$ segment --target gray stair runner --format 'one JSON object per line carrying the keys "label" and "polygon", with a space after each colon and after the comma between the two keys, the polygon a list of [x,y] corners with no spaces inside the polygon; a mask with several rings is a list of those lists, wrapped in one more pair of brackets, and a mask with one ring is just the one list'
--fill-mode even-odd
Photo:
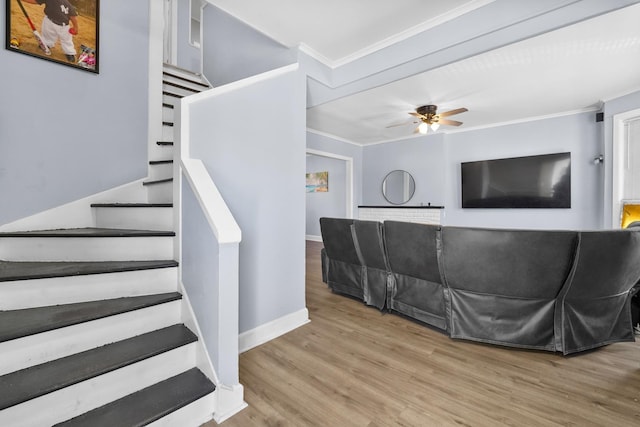
{"label": "gray stair runner", "polygon": [[136,427],[146,425],[167,415],[172,412],[181,408],[214,391],[216,387],[196,367],[177,376],[173,377],[94,410],[62,423],[56,425],[56,427]]}
{"label": "gray stair runner", "polygon": [[173,260],[153,260],[149,261],[103,261],[81,262],[32,262],[10,261],[0,261],[0,282],[39,279],[70,276],[77,276],[95,274],[101,274],[153,269],[178,267],[178,263]]}
{"label": "gray stair runner", "polygon": [[175,232],[171,231],[140,230],[130,229],[93,228],[92,226],[87,228],[62,229],[48,230],[22,231],[14,232],[0,232],[0,238],[7,237],[18,237],[22,238],[27,237],[160,237],[175,236]]}
{"label": "gray stair runner", "polygon": [[196,341],[197,337],[183,325],[175,325],[110,344],[7,374],[0,377],[0,410],[7,408],[118,369]]}
{"label": "gray stair runner", "polygon": [[171,293],[120,298],[105,300],[14,310],[0,311],[0,342],[6,341],[56,329],[111,316],[180,299],[181,295],[175,291]]}

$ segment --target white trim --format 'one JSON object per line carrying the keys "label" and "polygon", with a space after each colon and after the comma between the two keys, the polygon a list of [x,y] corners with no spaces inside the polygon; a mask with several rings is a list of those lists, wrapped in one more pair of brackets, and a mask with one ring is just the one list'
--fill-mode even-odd
{"label": "white trim", "polygon": [[183,106],[197,102],[210,97],[213,97],[224,94],[265,81],[275,78],[287,73],[298,70],[299,66],[298,62],[266,72],[233,82],[198,93],[194,94],[182,99]]}
{"label": "white trim", "polygon": [[244,396],[244,390],[242,384],[236,384],[238,385],[230,386],[222,385],[216,388],[216,393],[218,393],[217,400],[216,411],[213,418],[217,424],[220,424],[247,407],[249,405],[243,400]]}
{"label": "white trim", "polygon": [[414,26],[392,36],[361,49],[351,54],[331,62],[330,67],[335,68],[343,66],[396,44],[404,41],[419,34],[443,24],[448,21],[452,20],[472,11],[485,6],[493,2],[495,0],[473,0],[434,18]]}
{"label": "white trim", "polygon": [[287,333],[310,322],[307,307],[295,312],[266,323],[248,331],[244,332],[239,335],[239,352],[242,353],[258,346]]}
{"label": "white trim", "polygon": [[620,98],[624,97],[624,96],[632,94],[640,91],[640,86],[634,87],[636,88],[626,90],[617,94],[613,95],[610,96],[601,100],[602,105],[603,104],[610,101]]}
{"label": "white trim", "polygon": [[[164,2],[151,1],[149,4],[149,40],[148,63],[148,127],[147,154],[148,160],[152,159],[153,154],[157,148],[156,142],[162,140],[162,119],[163,115],[162,98],[162,68],[164,52],[164,46],[163,42],[164,32]],[[147,175],[149,176],[151,172],[151,166],[147,164]]]}
{"label": "white trim", "polygon": [[353,211],[354,199],[353,195],[354,193],[353,158],[323,151],[307,148],[306,153],[318,156],[330,158],[345,161],[346,183],[346,211],[345,213],[347,218],[353,218]]}
{"label": "white trim", "polygon": [[366,144],[357,142],[332,134],[322,131],[315,129],[306,127],[307,132],[326,137],[342,142],[354,145],[360,147],[361,147]]}
{"label": "white trim", "polygon": [[209,353],[206,347],[201,329],[189,298],[188,293],[181,279],[179,281],[180,292],[182,296],[181,317],[182,323],[198,336],[196,355],[196,365],[217,387],[220,383],[216,371]]}
{"label": "white trim", "polygon": [[636,109],[617,114],[613,116],[612,162],[612,168],[611,172],[612,180],[611,216],[610,221],[612,228],[616,229],[620,227],[621,211],[621,205],[624,193],[624,168],[621,166],[625,159],[625,122],[629,120],[640,116],[640,109]]}
{"label": "white trim", "polygon": [[241,231],[233,216],[201,160],[183,158],[181,162],[183,174],[187,179],[214,233],[219,244],[238,243],[241,241]]}
{"label": "white trim", "polygon": [[537,116],[533,116],[509,121],[493,123],[485,125],[471,127],[467,127],[463,129],[444,129],[444,133],[449,134],[480,130],[490,128],[512,125],[536,121],[540,120],[544,120],[567,116],[585,113],[600,111],[600,106],[594,106],[585,108],[560,112]]}
{"label": "white trim", "polygon": [[[428,133],[427,135],[417,134],[413,134],[402,137],[372,142],[350,142],[356,145],[363,147],[396,142],[417,138],[427,137],[442,134],[453,134],[488,129],[498,127],[549,119],[584,113],[600,111],[600,106],[561,112],[538,116],[534,116],[502,122],[492,123],[483,125],[461,128],[448,128],[440,127],[439,132]],[[348,140],[325,133],[324,135],[344,142],[348,142]],[[320,131],[313,131],[320,135],[324,134]]]}
{"label": "white trim", "polygon": [[317,235],[306,235],[304,240],[318,242],[323,242],[322,237]]}
{"label": "white trim", "polygon": [[[360,49],[350,54],[335,60],[331,59],[320,53],[310,46],[302,42],[297,44],[298,49],[329,68],[334,69],[348,64],[386,48],[401,42],[456,18],[494,2],[496,0],[472,0],[454,9],[405,30],[399,33]],[[256,31],[279,43],[278,38],[267,32],[254,26],[247,22],[235,16],[235,18],[252,28]],[[219,5],[215,5],[229,15],[234,15]],[[287,46],[290,48],[296,47],[294,46]]]}
{"label": "white trim", "polygon": [[319,62],[323,65],[329,68],[333,71],[336,68],[332,60],[317,51],[308,45],[303,42],[300,42],[297,47],[300,52]]}

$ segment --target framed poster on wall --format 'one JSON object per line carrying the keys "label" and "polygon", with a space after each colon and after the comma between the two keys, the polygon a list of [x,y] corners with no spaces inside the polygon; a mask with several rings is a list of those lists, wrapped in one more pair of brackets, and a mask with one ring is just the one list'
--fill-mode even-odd
{"label": "framed poster on wall", "polygon": [[99,0],[6,0],[6,48],[13,51],[91,72],[98,73],[99,65],[98,37],[99,33]]}

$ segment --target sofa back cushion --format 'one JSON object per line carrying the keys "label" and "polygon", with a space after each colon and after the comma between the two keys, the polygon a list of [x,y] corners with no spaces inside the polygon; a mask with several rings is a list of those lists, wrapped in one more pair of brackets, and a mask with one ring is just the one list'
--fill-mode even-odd
{"label": "sofa back cushion", "polygon": [[437,239],[441,226],[395,221],[385,221],[384,226],[385,243],[387,250],[390,268],[395,273],[437,283],[441,282],[438,264],[437,245]]}
{"label": "sofa back cushion", "polygon": [[577,232],[569,231],[511,230],[445,227],[442,232],[444,276],[449,287],[480,293],[529,298],[555,298],[566,280],[571,268],[577,243]]}
{"label": "sofa back cushion", "polygon": [[355,220],[352,226],[356,246],[361,262],[364,266],[363,287],[363,299],[366,304],[374,306],[382,310],[386,306],[388,278],[388,263],[383,238],[383,228],[382,223],[375,221],[371,221]]}
{"label": "sofa back cushion", "polygon": [[630,310],[631,290],[640,279],[640,231],[630,230],[581,232],[578,253],[572,279],[563,290],[556,312],[556,326],[561,329],[557,331],[557,347],[561,347],[565,354],[588,349],[617,341],[634,341],[634,335]]}
{"label": "sofa back cushion", "polygon": [[338,218],[332,218],[322,217],[320,220],[321,233],[325,250],[328,258],[334,260],[340,261],[351,264],[361,264],[357,254],[352,234],[351,227],[354,222],[354,219]]}
{"label": "sofa back cushion", "polygon": [[388,269],[387,262],[387,256],[385,250],[383,238],[383,224],[377,221],[371,221],[355,220],[353,224],[353,230],[355,234],[357,247],[360,252],[362,263],[368,267],[386,271]]}

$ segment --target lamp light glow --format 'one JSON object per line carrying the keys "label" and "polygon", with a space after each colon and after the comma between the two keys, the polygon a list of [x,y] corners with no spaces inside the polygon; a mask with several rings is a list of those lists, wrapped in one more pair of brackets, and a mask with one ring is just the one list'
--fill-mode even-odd
{"label": "lamp light glow", "polygon": [[440,126],[439,123],[435,122],[431,124],[431,129],[436,132],[439,127]]}
{"label": "lamp light glow", "polygon": [[424,123],[420,123],[420,126],[419,124],[418,129],[419,133],[423,134],[427,134],[429,127],[429,126],[427,123],[423,122]]}

